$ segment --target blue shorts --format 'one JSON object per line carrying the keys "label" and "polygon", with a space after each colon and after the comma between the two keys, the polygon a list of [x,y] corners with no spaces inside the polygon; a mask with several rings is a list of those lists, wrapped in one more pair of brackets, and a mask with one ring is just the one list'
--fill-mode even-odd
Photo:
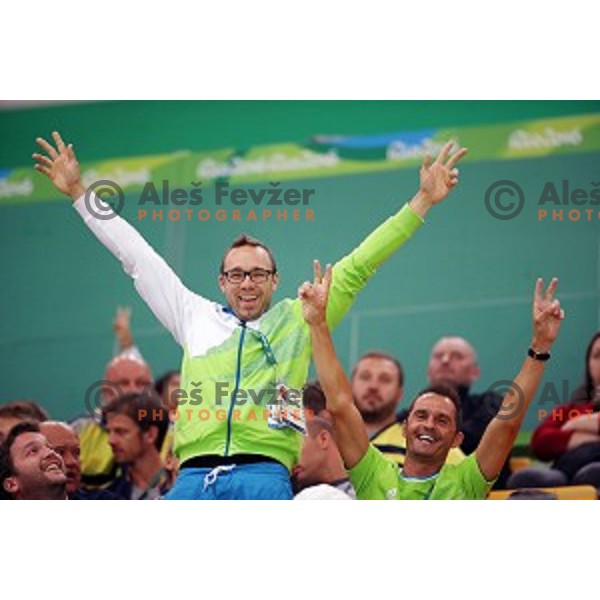
{"label": "blue shorts", "polygon": [[293,496],[289,472],[283,465],[271,462],[260,462],[248,464],[220,466],[214,469],[206,468],[185,468],[181,470],[172,489],[164,496],[164,500],[227,500],[231,499],[250,500],[292,500]]}

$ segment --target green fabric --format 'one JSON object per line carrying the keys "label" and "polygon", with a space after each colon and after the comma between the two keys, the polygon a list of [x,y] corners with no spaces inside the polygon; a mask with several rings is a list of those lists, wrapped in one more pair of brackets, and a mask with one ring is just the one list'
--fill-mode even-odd
{"label": "green fabric", "polygon": [[367,452],[355,467],[348,471],[358,499],[367,500],[395,499],[408,500],[436,499],[440,500],[465,499],[484,499],[494,483],[486,481],[479,468],[475,454],[470,455],[457,465],[445,464],[438,473],[426,478],[405,477],[395,463],[384,457],[380,451],[371,445]]}
{"label": "green fabric", "polygon": [[[290,469],[298,461],[302,442],[302,435],[288,428],[274,429],[268,427],[266,409],[276,382],[281,381],[289,388],[300,391],[306,382],[311,356],[310,332],[303,319],[300,301],[287,299],[278,303],[263,316],[260,322],[261,331],[268,340],[276,359],[276,364],[269,364],[258,334],[248,329],[236,328],[231,337],[202,356],[192,357],[185,348],[182,369],[182,386],[188,398],[192,398],[194,389],[201,402],[190,400],[181,406],[176,424],[175,453],[181,461],[197,456],[213,454],[228,456],[243,453],[259,454],[276,459]],[[351,253],[334,265],[327,315],[329,326],[334,329],[348,311],[356,295],[376,271],[379,265],[408,240],[423,221],[406,204],[401,211],[386,221],[371,234]],[[233,407],[230,398],[234,391],[239,348],[242,334],[242,355],[239,387],[247,392],[247,399],[240,399]],[[268,392],[254,400],[248,396],[251,391],[258,395],[265,390]],[[221,388],[225,392],[219,397],[218,381],[227,384]]]}

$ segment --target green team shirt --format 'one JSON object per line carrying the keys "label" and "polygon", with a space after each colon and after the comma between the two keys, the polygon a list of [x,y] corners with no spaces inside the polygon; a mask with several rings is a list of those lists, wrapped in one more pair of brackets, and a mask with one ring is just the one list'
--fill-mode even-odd
{"label": "green team shirt", "polygon": [[481,472],[474,453],[457,465],[445,464],[438,473],[427,477],[405,477],[397,464],[384,457],[374,446],[370,445],[368,450],[356,466],[349,470],[350,479],[356,491],[357,498],[361,500],[377,500],[386,499],[411,500],[434,499],[485,499],[495,481],[487,481]]}

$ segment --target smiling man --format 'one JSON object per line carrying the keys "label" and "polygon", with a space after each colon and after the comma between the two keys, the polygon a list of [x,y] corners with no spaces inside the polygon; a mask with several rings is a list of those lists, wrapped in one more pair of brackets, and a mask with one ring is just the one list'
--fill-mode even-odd
{"label": "smiling man", "polygon": [[[400,417],[397,412],[398,406],[402,398],[404,377],[402,366],[393,356],[380,352],[369,352],[361,357],[352,370],[351,382],[354,401],[364,421],[371,444],[380,450],[387,457],[403,467],[406,454],[406,442],[403,425],[404,417]],[[457,464],[465,458],[459,447],[450,447],[446,461],[451,464]]]}
{"label": "smiling man", "polygon": [[[476,352],[472,345],[464,338],[456,336],[445,336],[436,342],[431,351],[427,372],[428,379],[430,384],[442,382],[453,386],[457,391],[460,401],[462,413],[462,428],[463,438],[460,448],[466,454],[470,454],[475,451],[488,425],[499,411],[502,401],[502,397],[493,391],[488,390],[482,393],[474,393],[472,387],[480,376],[480,369]],[[505,488],[510,472],[509,460],[508,458],[494,486],[495,489]]]}
{"label": "smiling man", "polygon": [[326,406],[334,421],[338,447],[359,499],[482,499],[486,496],[510,452],[530,403],[542,378],[545,363],[550,357],[549,351],[558,334],[564,313],[554,295],[559,280],[553,279],[545,292],[542,279],[536,281],[533,305],[533,337],[521,370],[514,380],[512,390],[503,399],[500,411],[488,426],[476,450],[457,465],[444,464],[450,449],[458,447],[462,441],[460,400],[454,389],[441,384],[432,386],[417,395],[409,408],[405,429],[407,452],[402,470],[370,443],[366,429],[352,395],[352,388],[336,355],[325,317],[332,272],[330,265],[322,277],[320,264],[315,260],[313,283],[305,282],[299,290],[304,317],[310,328],[314,359],[318,377],[326,396]]}
{"label": "smiling man", "polygon": [[81,450],[79,438],[74,429],[66,423],[58,421],[45,421],[40,424],[40,431],[45,437],[51,448],[60,455],[63,461],[67,478],[66,490],[69,500],[105,500],[118,499],[115,495],[102,489],[94,490],[84,490],[81,486],[82,475],[80,458]]}
{"label": "smiling man", "polygon": [[[299,458],[304,428],[300,398],[292,398],[289,390],[301,390],[307,379],[311,354],[308,328],[303,321],[299,300],[285,299],[271,307],[272,296],[277,288],[279,276],[273,255],[266,245],[245,235],[235,240],[224,255],[218,282],[228,305],[224,306],[188,290],[167,264],[127,222],[82,185],[79,166],[71,145],[66,145],[57,132],[53,132],[54,146],[39,137],[36,141],[47,154],[34,154],[35,168],[49,178],[57,189],[73,199],[74,207],[90,230],[121,262],[143,299],[183,349],[182,386],[186,394],[179,402],[180,414],[175,427],[175,453],[181,462],[179,476],[167,499],[292,499],[290,471]],[[327,320],[332,329],[340,322],[370,278],[420,227],[426,214],[458,184],[457,162],[468,152],[463,147],[453,152],[453,142],[446,143],[436,160],[426,156],[421,167],[419,190],[405,205],[370,234],[356,249],[335,263]],[[258,405],[248,398],[250,391],[264,398]],[[277,389],[279,394],[261,393]],[[286,404],[296,409],[285,412]]]}
{"label": "smiling man", "polygon": [[44,435],[40,432],[39,425],[31,422],[22,422],[13,427],[0,447],[0,492],[4,499],[31,500],[67,500],[67,477],[63,460],[50,446]]}
{"label": "smiling man", "polygon": [[60,455],[65,466],[65,473],[67,477],[67,484],[66,489],[69,496],[76,494],[79,490],[81,483],[80,444],[77,434],[68,424],[57,421],[47,421],[40,424],[40,431],[46,438],[50,446],[56,453]]}
{"label": "smiling man", "polygon": [[267,311],[271,303],[272,294],[276,291],[279,277],[274,257],[269,249],[259,241],[247,235],[241,235],[232,244],[222,260],[219,279],[219,286],[225,297],[231,310],[243,321],[254,321]]}

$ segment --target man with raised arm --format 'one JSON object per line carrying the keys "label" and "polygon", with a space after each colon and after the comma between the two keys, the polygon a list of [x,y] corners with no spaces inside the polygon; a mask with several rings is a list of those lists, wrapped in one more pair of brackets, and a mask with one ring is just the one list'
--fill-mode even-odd
{"label": "man with raised arm", "polygon": [[309,326],[317,375],[327,398],[327,408],[334,420],[338,446],[359,499],[485,499],[509,454],[531,401],[541,380],[551,347],[557,336],[564,313],[554,295],[559,280],[553,278],[545,292],[542,278],[536,281],[533,305],[533,337],[521,370],[514,380],[512,390],[504,398],[498,413],[488,426],[476,450],[458,465],[444,464],[449,450],[459,446],[462,440],[460,401],[454,389],[443,384],[432,386],[417,395],[410,405],[405,426],[407,453],[403,468],[383,456],[369,441],[365,425],[353,400],[351,385],[337,358],[325,316],[329,291],[332,279],[332,268],[328,265],[323,276],[319,262],[315,261],[313,283],[306,282],[298,289],[304,317]]}
{"label": "man with raised arm", "polygon": [[[188,290],[166,263],[129,224],[83,186],[72,145],[66,145],[57,132],[53,132],[54,146],[39,137],[36,141],[48,154],[35,154],[36,169],[50,178],[57,189],[74,199],[74,206],[94,235],[121,261],[138,292],[183,349],[182,386],[186,395],[179,400],[180,415],[176,422],[175,453],[181,462],[179,477],[167,498],[178,499],[264,499],[291,498],[290,471],[299,458],[304,427],[299,394],[307,378],[311,353],[308,328],[303,320],[300,302],[288,298],[269,308],[279,278],[273,253],[261,241],[242,235],[226,250],[220,267],[219,286],[227,300],[225,307]],[[431,207],[442,201],[458,183],[457,163],[466,153],[466,148],[453,152],[451,141],[445,145],[435,161],[426,156],[420,171],[420,188],[412,199],[366,238],[356,249],[335,264],[327,313],[327,324],[333,329],[345,315],[356,296],[381,264],[412,236]],[[91,205],[100,206],[104,217],[98,220],[87,208]],[[284,406],[296,404],[298,411],[286,411]]]}

